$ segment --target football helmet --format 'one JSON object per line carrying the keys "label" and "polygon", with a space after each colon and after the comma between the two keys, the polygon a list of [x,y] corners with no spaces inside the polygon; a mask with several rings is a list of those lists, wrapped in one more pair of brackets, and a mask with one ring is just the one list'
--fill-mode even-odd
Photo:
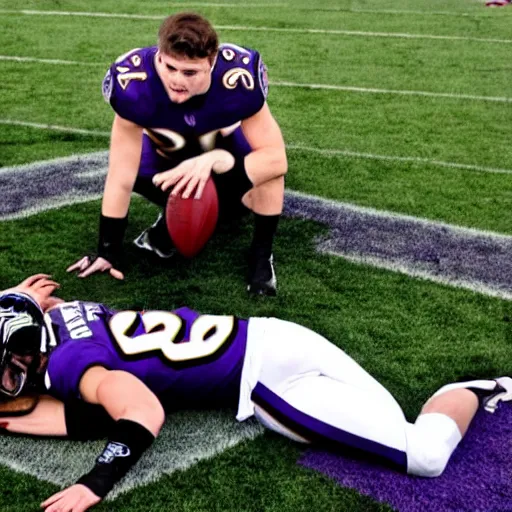
{"label": "football helmet", "polygon": [[43,311],[34,299],[26,294],[12,291],[0,294],[0,393],[12,397],[16,397],[27,387],[34,384],[33,379],[41,365],[41,357],[46,351],[48,336],[48,331],[44,319]]}

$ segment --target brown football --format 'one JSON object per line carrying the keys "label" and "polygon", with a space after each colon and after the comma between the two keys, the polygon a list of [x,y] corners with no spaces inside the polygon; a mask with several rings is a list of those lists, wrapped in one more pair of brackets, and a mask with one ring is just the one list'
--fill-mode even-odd
{"label": "brown football", "polygon": [[189,198],[185,199],[180,196],[169,196],[166,208],[166,221],[169,234],[178,252],[188,258],[192,258],[200,252],[212,235],[217,224],[219,207],[217,191],[212,178],[209,178],[200,199]]}

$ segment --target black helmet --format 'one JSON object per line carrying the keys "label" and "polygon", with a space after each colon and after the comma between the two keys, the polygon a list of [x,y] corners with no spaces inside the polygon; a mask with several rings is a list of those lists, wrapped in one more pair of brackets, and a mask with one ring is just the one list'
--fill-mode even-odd
{"label": "black helmet", "polygon": [[27,294],[12,291],[0,295],[0,392],[10,397],[18,396],[29,383],[29,377],[39,368],[42,356],[46,351],[48,332],[44,319],[43,311],[34,299]]}

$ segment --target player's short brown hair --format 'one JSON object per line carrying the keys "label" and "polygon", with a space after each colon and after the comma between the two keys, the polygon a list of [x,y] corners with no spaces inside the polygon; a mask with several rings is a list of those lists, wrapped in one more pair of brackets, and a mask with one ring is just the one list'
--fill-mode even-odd
{"label": "player's short brown hair", "polygon": [[159,50],[164,54],[193,59],[196,58],[208,58],[213,64],[218,48],[218,38],[217,34],[209,21],[202,16],[192,12],[184,12],[172,15],[165,19],[159,30],[158,37],[158,42]]}

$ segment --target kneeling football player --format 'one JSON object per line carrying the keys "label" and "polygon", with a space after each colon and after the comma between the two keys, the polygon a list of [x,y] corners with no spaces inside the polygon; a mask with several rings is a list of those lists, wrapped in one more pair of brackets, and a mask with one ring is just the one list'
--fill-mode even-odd
{"label": "kneeling football player", "polygon": [[343,351],[318,334],[300,325],[274,318],[251,318],[246,320],[230,316],[202,315],[185,307],[172,311],[114,311],[102,304],[78,301],[64,302],[51,296],[57,284],[41,273],[0,294],[0,340],[2,347],[0,366],[0,392],[14,400],[39,393],[44,395],[21,416],[1,418],[10,432],[78,438],[100,434],[103,427],[109,426],[109,440],[90,471],[73,485],[49,498],[42,506],[50,510],[74,510],[78,503],[86,509],[100,501],[137,461],[159,433],[164,421],[164,406],[215,404],[237,410],[237,420],[242,421],[254,415],[265,426],[297,441],[308,443],[318,442],[335,450],[355,449],[412,474],[428,477],[440,476],[480,405],[492,412],[500,402],[512,400],[512,379],[508,377],[451,384],[443,387],[429,400],[414,423],[409,423],[392,395]]}
{"label": "kneeling football player", "polygon": [[[282,134],[266,103],[268,87],[266,68],[258,52],[232,44],[218,44],[217,34],[206,19],[194,13],[180,13],[167,18],[160,28],[157,46],[135,49],[121,56],[108,70],[103,82],[103,94],[116,113],[112,128],[108,174],[105,185],[100,220],[98,252],[94,257],[84,257],[69,267],[67,271],[78,271],[81,278],[97,272],[108,271],[114,278],[125,278],[120,269],[123,250],[122,246],[127,220],[131,194],[133,190],[165,209],[169,192],[187,197],[200,198],[208,178],[213,177],[219,197],[221,221],[251,211],[254,216],[254,231],[249,258],[247,287],[251,294],[276,295],[276,283],[272,247],[284,200],[284,176],[287,171],[287,161]],[[134,240],[135,245],[164,259],[173,255],[174,248],[169,236],[164,215],[160,215],[154,224]]]}

